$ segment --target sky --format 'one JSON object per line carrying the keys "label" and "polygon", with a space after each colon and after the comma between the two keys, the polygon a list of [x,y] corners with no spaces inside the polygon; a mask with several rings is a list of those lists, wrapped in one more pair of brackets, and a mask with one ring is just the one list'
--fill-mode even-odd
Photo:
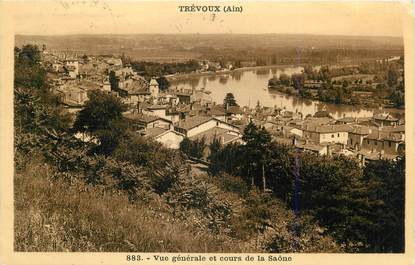
{"label": "sky", "polygon": [[[124,34],[157,33],[171,34],[180,33],[198,33],[202,34],[223,33],[243,33],[252,34],[259,33],[337,35],[377,36],[403,36],[402,18],[408,13],[408,6],[395,2],[368,2],[364,3],[348,2],[274,2],[270,1],[262,2],[245,1],[221,2],[214,1],[206,2],[196,0],[192,2],[180,1],[149,2],[149,1],[122,2],[94,0],[94,1],[75,0],[54,2],[40,1],[33,3],[22,2],[18,3],[9,3],[6,12],[12,16],[14,21],[13,25],[15,34],[36,35],[95,34]],[[243,6],[243,13],[227,13],[221,12],[213,16],[209,13],[191,13],[179,12],[179,6],[194,4],[198,5]]]}

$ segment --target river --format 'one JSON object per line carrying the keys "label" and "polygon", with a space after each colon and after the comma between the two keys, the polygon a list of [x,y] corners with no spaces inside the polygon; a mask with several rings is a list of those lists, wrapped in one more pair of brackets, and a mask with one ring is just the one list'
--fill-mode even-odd
{"label": "river", "polygon": [[268,90],[268,80],[274,76],[278,77],[283,73],[290,75],[296,73],[301,73],[303,67],[269,67],[269,68],[247,69],[240,69],[227,73],[219,73],[211,75],[190,76],[184,80],[174,80],[170,81],[172,87],[188,89],[205,89],[211,91],[212,100],[218,103],[222,103],[226,93],[233,93],[237,102],[241,106],[255,107],[259,100],[261,106],[273,107],[277,107],[295,112],[301,112],[305,116],[309,114],[313,115],[317,111],[325,109],[335,118],[350,117],[371,117],[375,110],[361,106],[342,105],[336,104],[326,103],[314,100],[305,99],[294,96],[284,94],[274,90]]}

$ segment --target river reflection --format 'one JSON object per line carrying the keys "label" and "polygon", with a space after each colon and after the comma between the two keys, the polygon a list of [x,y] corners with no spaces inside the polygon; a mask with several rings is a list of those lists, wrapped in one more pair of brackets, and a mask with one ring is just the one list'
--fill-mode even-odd
{"label": "river reflection", "polygon": [[309,114],[313,115],[317,111],[325,109],[335,118],[340,118],[345,116],[352,117],[369,117],[373,115],[374,109],[370,109],[347,105],[339,105],[321,102],[313,100],[299,98],[294,96],[287,95],[276,91],[271,91],[267,89],[268,80],[274,76],[278,77],[283,73],[290,75],[296,73],[301,73],[303,67],[288,67],[284,68],[278,67],[271,67],[273,68],[250,70],[240,70],[229,73],[189,78],[188,80],[172,81],[171,84],[174,87],[189,89],[199,89],[204,88],[212,92],[211,95],[213,100],[218,103],[222,103],[226,93],[233,93],[239,105],[244,106],[255,107],[258,101],[262,106],[277,107],[291,111],[299,111],[305,116]]}

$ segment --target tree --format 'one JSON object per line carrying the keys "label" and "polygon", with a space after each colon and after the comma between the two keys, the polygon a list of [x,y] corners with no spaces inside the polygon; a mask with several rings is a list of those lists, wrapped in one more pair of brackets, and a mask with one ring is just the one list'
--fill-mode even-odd
{"label": "tree", "polygon": [[109,76],[109,80],[112,92],[113,91],[117,91],[119,87],[119,82],[117,77],[116,76],[114,71],[110,71]]}
{"label": "tree", "polygon": [[365,214],[370,218],[370,225],[368,225],[366,230],[362,231],[367,239],[368,246],[366,251],[371,252],[403,252],[405,244],[405,157],[398,157],[396,161],[388,160],[382,160],[372,161],[364,168],[364,179],[368,194],[368,201],[378,202],[369,209]]}
{"label": "tree", "polygon": [[[244,147],[245,158],[249,164],[257,168],[257,172],[261,172],[262,182],[262,186],[264,192],[266,188],[265,165],[269,156],[269,148],[271,141],[271,136],[264,128],[258,129],[251,121],[247,126],[244,131],[243,139],[246,143]],[[252,184],[254,181],[252,178]]]}
{"label": "tree", "polygon": [[290,79],[288,75],[284,73],[283,73],[279,76],[279,80],[282,85],[289,86],[290,84]]}
{"label": "tree", "polygon": [[369,218],[363,213],[370,210],[370,206],[365,199],[366,195],[366,190],[362,177],[363,173],[356,160],[342,156],[319,156],[312,154],[303,153],[301,156],[300,179],[301,191],[299,200],[303,212],[311,215],[335,237],[338,242],[345,245],[346,252],[354,252],[365,246],[366,240],[364,234],[364,230],[368,228]]}
{"label": "tree", "polygon": [[157,81],[159,85],[159,89],[163,91],[168,89],[170,85],[170,84],[166,77],[162,76],[156,79],[156,81]]}
{"label": "tree", "polygon": [[187,137],[186,136],[180,144],[180,151],[189,156],[195,158],[199,158],[197,159],[203,158],[204,154],[204,151],[207,145],[206,144],[206,138],[204,137],[193,140],[191,140]]}
{"label": "tree", "polygon": [[25,60],[30,63],[33,64],[40,62],[41,59],[41,55],[39,50],[37,46],[35,45],[28,44],[28,45],[23,46],[19,54],[19,58]]}
{"label": "tree", "polygon": [[114,96],[98,90],[93,90],[88,95],[89,99],[84,107],[78,114],[72,129],[77,132],[87,133],[97,138],[100,143],[98,150],[98,153],[109,154],[114,150],[118,143],[120,137],[123,135],[127,128],[127,124],[123,119],[122,112],[126,111],[126,106],[117,98]]}
{"label": "tree", "polygon": [[387,74],[387,82],[389,87],[393,87],[397,85],[398,83],[398,78],[399,74],[395,67],[390,67]]}
{"label": "tree", "polygon": [[295,89],[299,90],[303,88],[304,87],[305,75],[303,74],[293,74],[291,77],[293,85],[295,88]]}
{"label": "tree", "polygon": [[44,68],[39,64],[40,60],[40,52],[36,45],[25,45],[20,49],[16,47],[15,50],[15,55],[14,78],[14,83],[15,87],[22,87],[34,89],[44,92],[48,91],[46,81],[46,72]]}
{"label": "tree", "polygon": [[224,107],[229,106],[238,106],[238,104],[237,104],[234,96],[233,93],[227,93],[224,100]]}

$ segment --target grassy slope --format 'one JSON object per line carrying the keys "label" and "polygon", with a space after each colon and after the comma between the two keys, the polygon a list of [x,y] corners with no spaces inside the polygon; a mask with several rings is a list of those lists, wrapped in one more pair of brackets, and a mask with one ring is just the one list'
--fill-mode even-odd
{"label": "grassy slope", "polygon": [[15,176],[15,251],[138,251],[149,252],[153,251],[174,252],[198,252],[202,250],[209,252],[216,252],[243,251],[236,244],[226,243],[219,244],[218,238],[204,232],[196,231],[182,222],[172,221],[171,215],[159,209],[160,205],[131,204],[123,194],[105,193],[102,189],[87,187],[82,184],[74,184],[70,185],[60,180],[53,181],[49,180],[46,168],[40,162],[33,162]]}

